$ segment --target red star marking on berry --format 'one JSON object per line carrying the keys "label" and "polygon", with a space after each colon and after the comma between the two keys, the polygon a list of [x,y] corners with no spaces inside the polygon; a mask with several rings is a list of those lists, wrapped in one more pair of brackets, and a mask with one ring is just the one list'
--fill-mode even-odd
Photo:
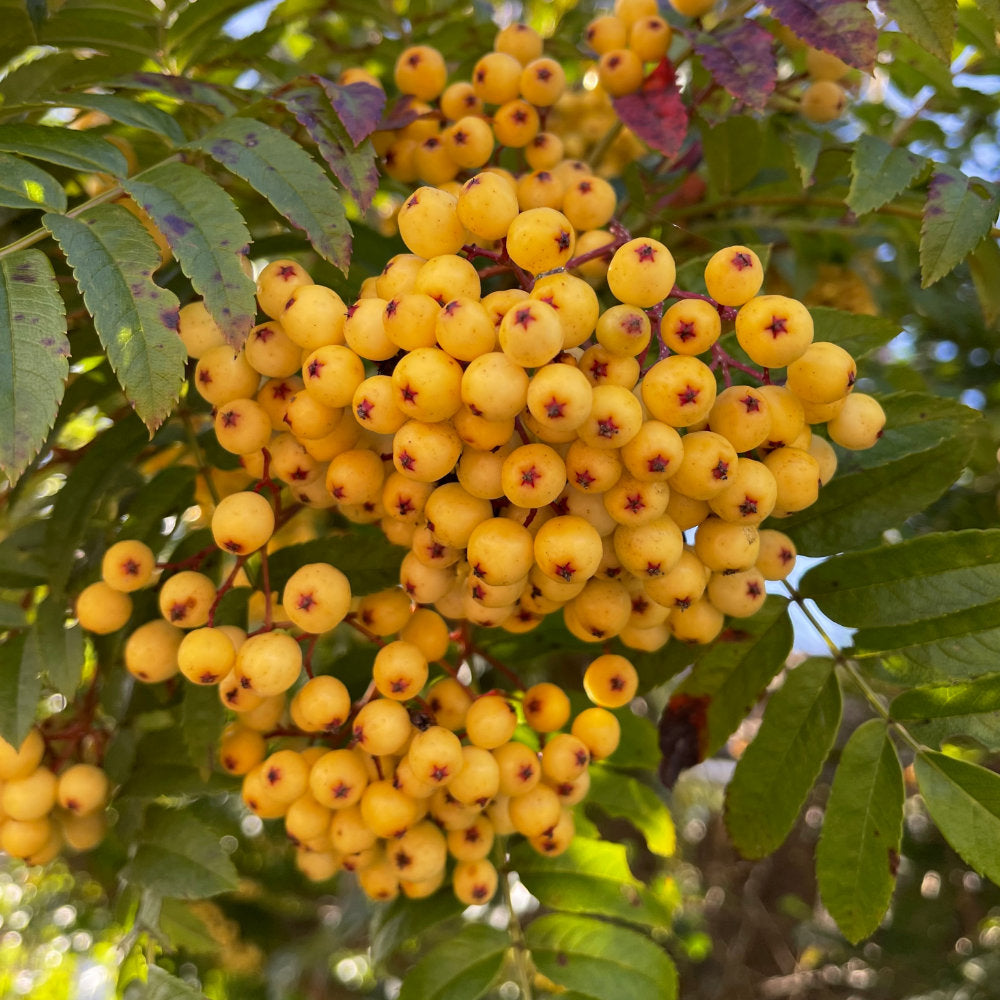
{"label": "red star marking on berry", "polygon": [[599,437],[610,439],[617,435],[620,431],[620,427],[616,423],[613,417],[610,416],[602,419],[598,419],[597,424],[597,432]]}
{"label": "red star marking on berry", "polygon": [[437,765],[430,771],[430,776],[433,781],[440,782],[445,780],[450,775],[450,768],[446,765]]}
{"label": "red star marking on berry", "polygon": [[240,415],[237,411],[229,410],[220,414],[223,427],[230,428],[237,426],[240,420]]}
{"label": "red star marking on berry", "polygon": [[444,545],[438,542],[434,542],[427,547],[428,557],[433,560],[442,558],[445,554],[445,549]]}
{"label": "red star marking on berry", "polygon": [[[621,676],[616,674],[609,679],[609,686],[612,691],[622,691],[625,687],[625,680]],[[645,610],[648,606],[643,602],[644,606],[642,610]],[[633,602],[633,607],[635,607],[635,602]]]}
{"label": "red star marking on berry", "polygon": [[747,254],[742,252],[738,252],[732,258],[731,263],[736,270],[741,272],[748,268],[752,268],[753,264],[751,257]]}
{"label": "red star marking on berry", "polygon": [[210,671],[204,671],[199,676],[199,680],[201,684],[209,684],[213,683],[218,679],[216,674]]}
{"label": "red star marking on berry", "polygon": [[481,585],[475,584],[471,589],[471,594],[474,599],[482,601],[485,596],[485,590]]}
{"label": "red star marking on berry", "polygon": [[309,593],[303,593],[299,595],[296,606],[299,610],[308,611],[316,604],[314,596],[311,592]]}
{"label": "red star marking on berry", "polygon": [[659,473],[665,471],[669,464],[669,459],[664,458],[662,455],[659,454],[649,459],[647,463],[648,472]]}
{"label": "red star marking on berry", "polygon": [[393,317],[397,311],[398,307],[398,299],[392,299],[387,305],[385,311],[387,317]]}
{"label": "red star marking on berry", "polygon": [[283,381],[270,387],[272,399],[277,400],[285,400],[293,393],[293,387],[288,383]]}
{"label": "red star marking on berry", "polygon": [[589,489],[597,479],[586,470],[582,470],[575,475],[575,482],[578,488],[583,489]]}
{"label": "red star marking on berry", "polygon": [[642,498],[639,494],[631,496],[626,496],[625,505],[626,510],[632,513],[637,513],[644,509],[646,505]]}
{"label": "red star marking on berry", "polygon": [[688,597],[683,598],[676,598],[674,602],[675,607],[682,611],[688,609],[692,603],[692,599]]}
{"label": "red star marking on berry", "polygon": [[755,500],[747,496],[739,506],[738,509],[742,515],[747,516],[758,514],[758,502]]}
{"label": "red star marking on berry", "polygon": [[331,492],[333,497],[338,500],[342,500],[345,494],[345,488],[341,485],[337,485]]}
{"label": "red star marking on berry", "polygon": [[404,450],[399,453],[399,463],[402,468],[409,471],[414,467],[416,459],[406,451]]}
{"label": "red star marking on berry", "polygon": [[296,275],[297,269],[294,265],[282,265],[278,270],[278,276],[284,280],[289,280]]}
{"label": "red star marking on berry", "polygon": [[576,570],[571,561],[564,564],[557,564],[555,567],[555,574],[567,582],[571,581],[577,570]]}
{"label": "red star marking on berry", "polygon": [[461,303],[456,300],[452,300],[444,306],[444,311],[450,318],[461,307]]}
{"label": "red star marking on berry", "polygon": [[132,576],[139,574],[140,566],[134,559],[128,558],[120,566],[121,571],[127,575]]}
{"label": "red star marking on berry", "polygon": [[760,403],[758,399],[748,393],[746,396],[739,400],[739,402],[744,408],[746,413],[754,412],[758,412],[760,408]]}
{"label": "red star marking on berry", "polygon": [[533,315],[530,306],[516,311],[515,316],[515,325],[521,326],[526,329],[530,323],[534,322],[538,318]]}
{"label": "red star marking on berry", "polygon": [[467,843],[477,843],[481,838],[481,834],[477,827],[471,826],[464,831],[463,838]]}
{"label": "red star marking on berry", "polygon": [[230,552],[237,554],[241,553],[243,550],[242,544],[234,540],[228,540],[223,543],[223,547]]}
{"label": "red star marking on berry", "polygon": [[727,480],[728,478],[729,464],[723,460],[720,459],[716,466],[712,470],[712,475],[715,480]]}
{"label": "red star marking on berry", "polygon": [[662,565],[659,561],[655,563],[651,562],[647,562],[647,566],[645,572],[647,576],[654,577],[662,575]]}
{"label": "red star marking on berry", "polygon": [[255,332],[255,338],[261,342],[266,343],[274,335],[275,331],[268,326],[263,326]]}
{"label": "red star marking on berry", "polygon": [[580,193],[585,194],[590,193],[593,187],[592,183],[586,180],[582,180],[576,185],[577,189]]}
{"label": "red star marking on berry", "polygon": [[684,343],[696,336],[695,325],[693,322],[680,321],[675,332],[679,340]]}
{"label": "red star marking on berry", "polygon": [[771,323],[763,328],[771,333],[774,340],[781,334],[787,333],[787,320],[783,318],[772,316]]}
{"label": "red star marking on berry", "polygon": [[557,400],[554,397],[544,405],[547,417],[551,419],[556,419],[564,416],[565,403]]}
{"label": "red star marking on berry", "polygon": [[787,548],[782,548],[779,553],[779,558],[781,559],[782,563],[787,565],[789,562],[793,561],[795,557],[793,552]]}
{"label": "red star marking on berry", "polygon": [[695,403],[700,393],[698,388],[687,385],[683,391],[677,393],[679,405],[686,405]]}
{"label": "red star marking on berry", "polygon": [[415,194],[407,201],[406,206],[408,208],[414,208],[420,203],[418,195]]}
{"label": "red star marking on berry", "polygon": [[371,412],[375,405],[370,401],[366,399],[362,399],[356,406],[356,413],[359,420],[365,421],[371,419]]}
{"label": "red star marking on berry", "polygon": [[346,316],[348,319],[352,318],[356,311],[357,311],[358,305],[357,303],[352,303],[347,309]]}
{"label": "red star marking on berry", "polygon": [[408,384],[400,390],[404,402],[413,403],[419,393]]}
{"label": "red star marking on berry", "polygon": [[204,385],[210,384],[213,380],[210,372],[206,369],[201,369],[198,373],[198,381]]}
{"label": "red star marking on berry", "polygon": [[475,81],[481,83],[485,81],[487,74],[484,69],[478,69],[475,73]]}
{"label": "red star marking on berry", "polygon": [[[336,785],[331,786],[330,790],[331,794],[334,799],[342,799],[348,797],[351,791],[351,787],[340,780]],[[354,736],[359,740],[363,737],[360,730],[355,730]]]}
{"label": "red star marking on berry", "polygon": [[606,362],[596,361],[591,362],[590,371],[595,381],[598,381],[607,377],[608,373],[608,366]]}
{"label": "red star marking on berry", "polygon": [[321,370],[326,364],[318,359],[314,359],[309,364],[307,368],[307,376],[314,379],[320,377]]}
{"label": "red star marking on berry", "polygon": [[655,261],[656,253],[656,249],[649,244],[641,244],[640,246],[633,248],[640,262],[644,262]]}
{"label": "red star marking on berry", "polygon": [[188,601],[176,603],[170,606],[168,618],[172,622],[181,621],[186,618],[190,609],[193,605],[193,599]]}
{"label": "red star marking on berry", "polygon": [[758,597],[761,595],[762,591],[760,584],[756,581],[750,581],[747,586],[747,597]]}
{"label": "red star marking on berry", "polygon": [[521,485],[534,486],[537,479],[541,478],[541,472],[533,465],[528,469],[521,470]]}
{"label": "red star marking on berry", "polygon": [[432,150],[436,148],[440,145],[440,140],[435,137],[431,136],[424,140],[423,145],[425,149]]}
{"label": "red star marking on berry", "polygon": [[408,64],[411,68],[415,68],[419,65],[421,61],[421,57],[420,53],[413,52],[409,55],[407,59]]}
{"label": "red star marking on berry", "polygon": [[293,481],[303,481],[309,478],[310,473],[308,469],[303,468],[300,466],[296,466],[296,468],[290,472],[289,478]]}
{"label": "red star marking on berry", "polygon": [[397,500],[396,507],[399,516],[403,517],[415,510],[415,507],[409,498],[404,498],[402,497]]}
{"label": "red star marking on berry", "polygon": [[528,118],[527,112],[524,109],[518,108],[513,111],[512,117],[514,121],[519,124],[523,124]]}
{"label": "red star marking on berry", "polygon": [[570,245],[570,233],[565,230],[560,230],[556,237],[557,248],[562,251],[567,250]]}
{"label": "red star marking on berry", "polygon": [[630,315],[623,320],[622,327],[627,334],[634,336],[640,334],[642,330],[642,323],[640,318],[636,315]]}
{"label": "red star marking on berry", "polygon": [[[634,613],[641,615],[649,608],[649,602],[645,600],[642,596],[638,596],[632,600],[632,608]],[[612,690],[621,690],[621,680],[617,675],[609,681]]]}

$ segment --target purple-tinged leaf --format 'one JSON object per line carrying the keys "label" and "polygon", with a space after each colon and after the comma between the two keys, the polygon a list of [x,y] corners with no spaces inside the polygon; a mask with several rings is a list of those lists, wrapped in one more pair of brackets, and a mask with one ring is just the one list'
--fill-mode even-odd
{"label": "purple-tinged leaf", "polygon": [[367,209],[377,189],[379,178],[374,150],[369,142],[357,148],[334,105],[333,85],[322,77],[310,76],[300,78],[282,90],[279,99],[311,136],[323,158],[363,211]]}
{"label": "purple-tinged leaf", "polygon": [[680,151],[688,130],[688,113],[676,83],[674,66],[665,58],[648,76],[639,91],[613,100],[615,112],[625,125],[652,149],[669,157],[674,156]]}
{"label": "purple-tinged leaf", "polygon": [[1000,190],[997,186],[978,179],[971,179],[953,168],[941,167],[935,174],[930,184],[921,227],[920,252],[922,287],[928,287],[950,272],[976,248],[980,241],[989,231],[1000,210]]}
{"label": "purple-tinged leaf", "polygon": [[848,64],[869,73],[873,70],[877,49],[878,34],[873,15],[865,0],[772,0],[770,5],[772,14],[800,38],[815,48],[833,53]]}
{"label": "purple-tinged leaf", "polygon": [[697,36],[694,46],[704,65],[714,78],[738,103],[756,110],[762,110],[775,87],[777,75],[777,63],[774,51],[774,35],[753,21],[745,19],[740,25],[733,29],[717,34],[704,34]]}
{"label": "purple-tinged leaf", "polygon": [[356,146],[378,128],[386,101],[385,93],[379,88],[365,82],[358,82],[342,86],[328,83],[324,87],[330,96],[333,106],[350,137]]}
{"label": "purple-tinged leaf", "polygon": [[[429,114],[416,106],[416,102],[412,95],[403,95],[385,109],[384,116],[378,124],[378,129],[384,131],[393,131],[401,129],[422,117]],[[435,112],[433,114],[439,117],[439,113]]]}

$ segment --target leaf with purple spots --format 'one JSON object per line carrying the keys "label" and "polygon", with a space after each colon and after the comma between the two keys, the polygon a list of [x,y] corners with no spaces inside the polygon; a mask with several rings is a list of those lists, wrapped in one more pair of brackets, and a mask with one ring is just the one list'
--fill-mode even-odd
{"label": "leaf with purple spots", "polygon": [[220,123],[203,136],[189,143],[187,147],[203,151],[248,183],[295,227],[303,231],[318,253],[346,273],[349,267],[351,251],[351,234],[342,203],[342,196],[327,174],[303,148],[282,132],[261,122],[247,118],[231,118]]}
{"label": "leaf with purple spots", "polygon": [[698,35],[693,45],[704,66],[718,83],[740,104],[758,110],[763,110],[775,87],[777,76],[777,63],[774,51],[774,39],[771,33],[753,21],[745,19],[738,27],[715,34]]}
{"label": "leaf with purple spots", "polygon": [[280,100],[307,131],[332,171],[363,210],[367,209],[377,188],[379,178],[374,150],[371,143],[363,143],[360,147],[340,118],[335,104],[344,88],[338,87],[321,77],[311,76],[292,82],[298,84],[282,91]]}
{"label": "leaf with purple spots", "polygon": [[675,80],[674,67],[665,58],[648,76],[639,91],[613,100],[615,112],[625,125],[651,148],[669,157],[678,154],[687,135],[688,115]]}
{"label": "leaf with purple spots", "polygon": [[152,274],[160,262],[159,250],[141,222],[119,205],[107,204],[94,207],[77,218],[52,214],[43,215],[42,223],[57,241],[73,271],[99,337],[128,400],[149,429],[154,431],[171,412],[183,383],[186,352],[177,332],[178,301],[172,292],[155,284]]}
{"label": "leaf with purple spots", "polygon": [[928,287],[950,272],[971,253],[989,232],[1000,209],[1000,187],[982,180],[968,177],[951,167],[941,166],[932,179],[924,209],[920,243],[920,255],[922,287]]}
{"label": "leaf with purple spots", "polygon": [[772,0],[770,5],[772,14],[800,38],[815,48],[833,53],[849,65],[870,73],[873,69],[877,52],[877,40],[878,34],[873,15],[865,0],[825,0],[821,4],[811,0]]}
{"label": "leaf with purple spots", "polygon": [[196,168],[179,163],[166,163],[143,172],[124,182],[126,189],[152,218],[166,238],[176,259],[230,344],[239,348],[256,320],[255,283],[242,271],[242,254],[251,241],[250,233],[229,195],[214,181]]}
{"label": "leaf with purple spots", "polygon": [[0,342],[6,346],[0,355],[0,469],[13,484],[39,451],[56,417],[68,373],[69,342],[66,333],[65,307],[49,260],[42,252],[28,248],[0,259]]}

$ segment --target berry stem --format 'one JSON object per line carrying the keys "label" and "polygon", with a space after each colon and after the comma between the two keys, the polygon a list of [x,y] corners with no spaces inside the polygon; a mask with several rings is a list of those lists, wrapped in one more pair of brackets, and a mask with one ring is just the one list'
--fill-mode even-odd
{"label": "berry stem", "polygon": [[220,603],[225,594],[233,587],[235,580],[238,574],[243,567],[248,557],[247,555],[242,555],[237,558],[232,569],[226,578],[217,590],[215,598],[208,612],[207,627],[214,627],[214,622],[215,614]]}
{"label": "berry stem", "polygon": [[520,992],[520,1000],[532,1000],[532,968],[531,955],[517,914],[513,905],[510,884],[510,873],[507,867],[507,856],[499,838],[494,847],[494,864],[499,874],[499,883],[504,905],[508,914],[508,932],[512,943],[511,956]]}

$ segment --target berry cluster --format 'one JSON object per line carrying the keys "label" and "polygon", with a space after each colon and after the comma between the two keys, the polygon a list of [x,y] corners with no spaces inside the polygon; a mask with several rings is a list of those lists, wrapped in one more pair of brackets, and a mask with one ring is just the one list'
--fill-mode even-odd
{"label": "berry cluster", "polygon": [[[293,260],[272,260],[257,276],[258,305],[266,317],[235,352],[200,301],[182,308],[178,332],[194,364],[192,380],[221,448],[240,458],[241,478],[211,511],[214,546],[178,565],[161,565],[146,545],[125,539],[108,548],[99,581],[80,592],[76,612],[83,628],[105,635],[128,625],[134,590],[156,585],[160,616],[133,629],[124,645],[125,666],[142,683],[182,676],[195,685],[215,685],[232,719],[221,739],[219,766],[242,779],[243,801],[260,818],[283,821],[305,875],[320,880],[347,868],[373,899],[433,893],[449,874],[457,898],[475,904],[492,898],[498,874],[490,859],[495,838],[519,833],[544,855],[564,851],[573,835],[572,807],[587,794],[589,765],[614,753],[621,731],[614,713],[637,693],[633,663],[606,648],[587,666],[581,684],[594,705],[573,717],[566,692],[546,681],[528,687],[501,663],[511,689],[483,691],[448,659],[461,634],[460,661],[474,653],[471,627],[527,632],[555,613],[578,640],[655,652],[668,642],[709,643],[721,633],[727,616],[745,618],[762,607],[767,581],[786,578],[796,551],[787,535],[762,523],[808,508],[837,468],[832,441],[851,450],[874,446],[886,419],[874,398],[855,392],[856,362],[837,344],[815,341],[811,313],[794,297],[763,293],[764,267],[751,247],[724,246],[704,266],[705,294],[679,289],[674,258],[662,241],[627,233],[619,222],[617,189],[582,162],[566,159],[562,138],[542,125],[564,91],[565,74],[526,25],[511,25],[465,80],[447,86],[447,67],[435,49],[418,45],[401,54],[393,79],[417,116],[401,129],[378,135],[387,174],[401,183],[425,182],[403,198],[395,223],[408,252],[393,256],[350,305]],[[402,554],[397,588],[358,596],[340,568],[321,561],[300,566],[277,594],[267,585],[266,562],[292,517],[328,510],[355,524],[376,524]],[[664,55],[671,31],[649,2],[622,0],[587,30],[592,49],[639,67]],[[351,692],[331,665],[312,663],[318,638],[348,628],[376,646],[368,690]],[[215,624],[220,600],[233,586],[250,586],[249,560],[262,566],[247,621],[240,626]],[[488,163],[497,147],[521,153],[529,169],[518,175]],[[201,564],[220,553],[228,575],[219,583]]]}

